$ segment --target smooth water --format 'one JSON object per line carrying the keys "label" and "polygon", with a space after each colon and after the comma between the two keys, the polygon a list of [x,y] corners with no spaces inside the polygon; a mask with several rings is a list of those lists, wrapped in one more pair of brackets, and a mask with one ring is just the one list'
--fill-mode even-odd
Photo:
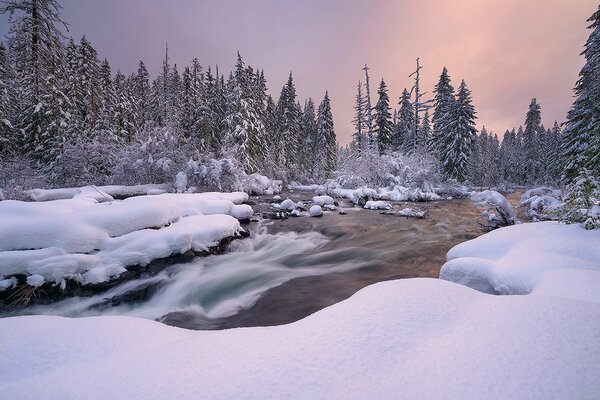
{"label": "smooth water", "polygon": [[[97,315],[128,315],[160,320],[168,324],[195,329],[218,329],[241,326],[273,325],[291,322],[348,297],[363,287],[382,280],[416,277],[437,277],[447,251],[456,244],[479,235],[483,232],[476,220],[480,212],[467,199],[416,204],[412,203],[395,204],[396,211],[407,206],[427,209],[426,219],[413,219],[345,206],[346,215],[328,211],[322,218],[299,217],[282,220],[265,220],[250,225],[251,237],[231,242],[225,254],[200,258],[189,263],[173,265],[152,277],[125,282],[106,292],[91,297],[67,299],[50,305],[36,306],[21,310],[20,314],[49,314],[75,317]],[[267,196],[254,199],[258,203],[254,208],[258,213],[271,211]],[[128,294],[144,292],[145,301],[128,301]],[[312,195],[286,194],[296,201],[309,199]]]}

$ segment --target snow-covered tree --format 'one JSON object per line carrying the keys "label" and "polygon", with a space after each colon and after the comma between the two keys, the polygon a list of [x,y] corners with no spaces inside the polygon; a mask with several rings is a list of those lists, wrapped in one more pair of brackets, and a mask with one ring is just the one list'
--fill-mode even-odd
{"label": "snow-covered tree", "polygon": [[583,168],[588,168],[593,175],[600,176],[600,49],[600,4],[597,11],[587,20],[591,23],[588,27],[592,31],[585,45],[583,53],[586,62],[579,74],[579,78],[575,86],[575,100],[571,109],[568,113],[563,133],[564,137],[562,155],[564,167],[563,177],[568,183],[578,177]]}
{"label": "snow-covered tree", "polygon": [[362,84],[359,80],[357,87],[357,92],[354,109],[355,111],[355,117],[352,122],[353,122],[355,130],[354,130],[352,142],[352,147],[360,154],[365,145],[366,137],[365,133],[367,128],[367,123],[365,119],[365,109],[366,107],[362,89]]}
{"label": "snow-covered tree", "polygon": [[454,105],[454,109],[448,114],[443,132],[441,132],[437,149],[443,169],[447,177],[461,181],[465,180],[467,172],[467,164],[470,153],[472,140],[477,131],[476,130],[474,120],[476,118],[474,106],[472,105],[471,94],[463,79],[461,83]]}
{"label": "snow-covered tree", "polygon": [[365,94],[364,101],[365,99],[364,109],[366,125],[367,147],[371,150],[375,149],[376,145],[376,140],[374,132],[373,114],[373,110],[371,101],[370,84],[370,80],[368,72],[369,68],[366,63],[363,69],[365,72]]}
{"label": "snow-covered tree", "polygon": [[395,128],[393,140],[394,147],[396,151],[402,150],[408,153],[412,153],[415,149],[414,124],[414,110],[410,98],[410,94],[407,89],[404,89],[398,105],[400,106],[397,117],[397,124]]}
{"label": "snow-covered tree", "polygon": [[378,93],[378,101],[375,107],[375,112],[374,121],[375,127],[374,129],[376,133],[379,150],[381,154],[392,150],[392,132],[393,128],[389,104],[389,97],[387,93],[387,87],[383,79],[382,79],[379,86]]}
{"label": "snow-covered tree", "polygon": [[440,146],[445,133],[448,129],[448,127],[454,118],[455,104],[454,90],[446,67],[444,67],[438,82],[435,87],[434,91],[435,95],[434,100],[434,111],[432,117],[433,131],[430,143],[430,151],[434,154],[438,155],[440,150]]}
{"label": "snow-covered tree", "polygon": [[297,153],[300,130],[300,111],[297,106],[296,101],[296,91],[291,72],[287,82],[283,87],[277,104],[276,111],[277,136],[275,140],[275,146],[274,159],[278,161],[280,165],[284,166],[289,170],[293,168],[297,165]]}
{"label": "snow-covered tree", "polygon": [[14,79],[12,68],[8,58],[7,50],[0,40],[0,156],[6,155],[16,149],[17,142],[16,133],[11,121],[14,116],[16,108],[12,84]]}
{"label": "snow-covered tree", "polygon": [[565,212],[563,221],[569,223],[581,223],[585,229],[591,229],[600,228],[600,184],[596,178],[586,168],[582,168],[578,176],[568,188],[568,193],[565,199]]}
{"label": "snow-covered tree", "polygon": [[525,166],[527,175],[526,182],[531,184],[537,181],[540,175],[540,133],[542,129],[541,124],[541,108],[535,97],[531,102],[526,116],[525,125],[523,132],[523,150],[526,162]]}
{"label": "snow-covered tree", "polygon": [[335,169],[337,164],[337,142],[334,130],[333,118],[329,96],[327,92],[326,92],[323,100],[319,106],[317,120],[317,127],[318,135],[324,143],[322,162],[322,166],[325,176],[329,176]]}
{"label": "snow-covered tree", "polygon": [[313,101],[310,97],[305,103],[301,121],[301,129],[300,146],[297,153],[300,155],[300,161],[299,166],[302,171],[307,171],[313,178],[315,170],[315,161],[317,157],[316,153],[320,151],[315,106]]}

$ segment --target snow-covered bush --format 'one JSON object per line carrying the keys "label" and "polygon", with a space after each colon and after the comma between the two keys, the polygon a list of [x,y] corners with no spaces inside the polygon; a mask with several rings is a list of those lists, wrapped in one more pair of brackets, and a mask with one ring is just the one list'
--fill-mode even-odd
{"label": "snow-covered bush", "polygon": [[511,205],[505,197],[497,191],[487,190],[480,192],[471,192],[471,200],[477,205],[482,208],[482,215],[487,219],[488,227],[494,229],[505,226],[514,225],[516,221],[515,213]]}
{"label": "snow-covered bush", "polygon": [[4,199],[21,200],[25,200],[29,198],[24,191],[34,186],[43,187],[47,187],[49,183],[45,175],[40,170],[35,168],[34,164],[30,158],[23,156],[5,156],[0,163],[0,186]]}
{"label": "snow-covered bush", "polygon": [[437,161],[430,155],[419,153],[408,155],[400,153],[394,153],[381,155],[377,152],[367,151],[360,155],[349,149],[341,152],[338,171],[334,172],[334,181],[338,183],[341,188],[352,189],[365,186],[370,187],[388,187],[399,186],[420,188],[424,191],[432,191],[434,184],[440,182]]}
{"label": "snow-covered bush", "polygon": [[577,179],[569,186],[567,195],[565,198],[565,213],[562,220],[567,223],[579,223],[586,229],[591,229],[600,228],[600,184],[596,178],[590,174],[589,170],[583,169]]}
{"label": "snow-covered bush", "polygon": [[525,210],[525,215],[535,221],[544,220],[555,220],[560,218],[564,206],[560,199],[562,194],[562,190],[544,186],[527,190],[523,195],[520,200],[518,207]]}

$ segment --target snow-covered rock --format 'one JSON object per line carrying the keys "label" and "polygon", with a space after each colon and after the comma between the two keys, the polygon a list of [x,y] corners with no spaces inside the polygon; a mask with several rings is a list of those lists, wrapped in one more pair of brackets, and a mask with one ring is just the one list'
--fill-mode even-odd
{"label": "snow-covered rock", "polygon": [[490,190],[486,190],[481,192],[471,192],[471,200],[477,205],[483,208],[482,214],[487,220],[490,227],[495,228],[503,226],[512,225],[516,222],[515,214],[511,205],[505,197],[497,191]]}
{"label": "snow-covered rock", "polygon": [[317,205],[312,205],[314,206],[310,207],[309,212],[310,216],[314,217],[318,217],[322,215],[322,210],[321,206]]}
{"label": "snow-covered rock", "polygon": [[322,207],[327,210],[332,211],[336,210],[338,208],[333,204],[326,204]]}
{"label": "snow-covered rock", "polygon": [[332,205],[334,204],[334,200],[332,197],[324,195],[320,195],[322,196],[314,196],[312,200],[313,204],[323,207],[325,205]]}
{"label": "snow-covered rock", "polygon": [[281,196],[277,195],[274,195],[273,198],[274,201],[279,201],[281,200]]}
{"label": "snow-covered rock", "polygon": [[107,202],[114,201],[113,197],[107,193],[101,190],[95,186],[86,186],[79,189],[81,190],[71,198],[76,199],[91,199],[95,200],[100,203],[103,202]]}
{"label": "snow-covered rock", "polygon": [[291,211],[295,208],[295,204],[291,199],[287,199],[283,201],[282,201],[280,205],[279,204],[279,209],[287,211]]}
{"label": "snow-covered rock", "polygon": [[363,208],[367,209],[376,210],[388,210],[392,209],[392,206],[388,203],[384,201],[367,201]]}
{"label": "snow-covered rock", "polygon": [[424,218],[426,211],[417,209],[409,208],[405,208],[397,212],[399,215],[408,217],[419,218]]}
{"label": "snow-covered rock", "polygon": [[91,199],[60,200],[37,203],[13,201],[3,201],[0,205],[0,278],[17,274],[40,275],[47,281],[59,283],[66,279],[74,279],[86,283],[104,282],[125,271],[125,267],[133,265],[146,265],[156,259],[192,250],[200,252],[218,244],[220,240],[236,235],[242,230],[236,218],[247,219],[252,215],[252,208],[246,205],[235,205],[247,200],[247,193],[203,193],[199,194],[169,194],[133,197],[126,200],[100,204]]}
{"label": "snow-covered rock", "polygon": [[[145,184],[147,185],[124,186],[122,185],[114,185],[73,188],[45,189],[33,189],[26,192],[29,197],[32,201],[48,201],[74,198],[75,196],[96,198],[99,201],[105,197],[97,198],[93,196],[97,196],[98,192],[117,198],[130,197],[134,196],[162,194],[168,191],[170,185]],[[87,192],[88,196],[84,196]]]}
{"label": "snow-covered rock", "polygon": [[525,192],[521,198],[518,207],[524,209],[527,216],[535,220],[554,219],[559,219],[564,206],[561,200],[562,192],[561,190],[548,187],[537,187],[539,188],[530,189]]}
{"label": "snow-covered rock", "polygon": [[587,231],[577,224],[567,225],[556,222],[539,222],[522,224],[498,229],[470,241],[457,245],[448,252],[448,261],[441,269],[440,278],[463,284],[486,293],[505,294],[539,294],[590,301],[600,303],[600,242],[600,231]]}

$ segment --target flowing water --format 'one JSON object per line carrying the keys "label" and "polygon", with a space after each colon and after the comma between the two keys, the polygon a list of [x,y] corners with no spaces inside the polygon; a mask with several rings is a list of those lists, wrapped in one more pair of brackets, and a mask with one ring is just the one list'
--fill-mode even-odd
{"label": "flowing water", "polygon": [[[200,258],[188,263],[169,266],[157,275],[123,283],[104,293],[87,298],[71,298],[50,305],[36,306],[20,311],[27,314],[51,314],[77,317],[95,315],[130,315],[159,320],[167,324],[194,329],[219,329],[243,326],[277,325],[298,320],[322,308],[343,300],[365,286],[384,280],[417,277],[437,277],[447,251],[454,245],[482,234],[483,230],[477,221],[479,212],[468,199],[424,203],[395,203],[393,208],[417,207],[428,211],[424,219],[407,218],[354,207],[344,202],[337,211],[327,212],[320,218],[303,217],[278,220],[265,219],[245,226],[251,233],[250,237],[232,242],[225,254]],[[271,212],[270,197],[264,196],[251,199],[257,203],[254,208],[258,214]],[[313,194],[287,193],[281,197],[296,200],[310,200]],[[144,292],[145,301],[128,301],[128,294]],[[343,209],[347,215],[338,214]]]}

